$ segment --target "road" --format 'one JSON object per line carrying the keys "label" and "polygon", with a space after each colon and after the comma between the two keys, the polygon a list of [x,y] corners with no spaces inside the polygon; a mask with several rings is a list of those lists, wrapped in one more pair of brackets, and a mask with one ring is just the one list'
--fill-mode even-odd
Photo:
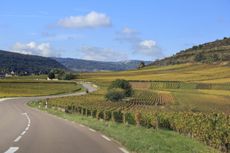
{"label": "road", "polygon": [[[102,134],[101,133],[77,123],[75,123],[62,119],[41,111],[29,107],[25,104],[31,100],[44,98],[61,97],[60,96],[33,97],[27,97],[12,99],[1,100],[0,103],[0,153],[15,153],[13,152],[22,153],[126,153],[127,151],[122,148],[119,144],[107,137]],[[84,84],[82,85],[91,92],[97,90],[89,84]],[[81,95],[86,93],[82,92],[80,93],[69,94],[71,95]],[[61,96],[69,96],[68,94]]]}

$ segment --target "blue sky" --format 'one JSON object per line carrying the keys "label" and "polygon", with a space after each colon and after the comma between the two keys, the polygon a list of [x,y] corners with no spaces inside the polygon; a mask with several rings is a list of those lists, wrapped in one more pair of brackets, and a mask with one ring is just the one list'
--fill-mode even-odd
{"label": "blue sky", "polygon": [[9,50],[22,53],[46,56],[53,56],[79,58],[94,60],[113,61],[136,59],[145,60],[153,60],[174,54],[179,51],[190,47],[194,45],[230,36],[230,0],[154,0],[126,1],[118,0],[114,1],[102,0],[67,0],[63,1],[49,0],[41,0],[37,1],[25,0],[8,0],[1,2],[0,8],[0,49]]}

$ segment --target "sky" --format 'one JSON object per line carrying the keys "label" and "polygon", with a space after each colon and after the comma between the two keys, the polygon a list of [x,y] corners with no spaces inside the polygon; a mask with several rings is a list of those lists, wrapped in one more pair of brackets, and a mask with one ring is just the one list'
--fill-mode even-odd
{"label": "sky", "polygon": [[112,1],[104,0],[34,0],[6,0],[1,2],[0,9],[0,49],[26,54],[40,55],[47,57],[65,57],[104,61],[119,61],[135,59],[142,60],[155,60],[170,56],[181,50],[203,43],[230,36],[230,0],[138,0],[134,1],[128,0],[116,0]]}

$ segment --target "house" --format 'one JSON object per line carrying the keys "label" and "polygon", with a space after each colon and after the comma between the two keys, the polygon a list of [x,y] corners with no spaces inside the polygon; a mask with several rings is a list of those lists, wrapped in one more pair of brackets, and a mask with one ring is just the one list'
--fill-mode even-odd
{"label": "house", "polygon": [[7,77],[12,77],[12,75],[7,73],[6,72],[5,77],[9,78]]}
{"label": "house", "polygon": [[15,72],[13,71],[11,71],[11,75],[14,76],[15,74]]}

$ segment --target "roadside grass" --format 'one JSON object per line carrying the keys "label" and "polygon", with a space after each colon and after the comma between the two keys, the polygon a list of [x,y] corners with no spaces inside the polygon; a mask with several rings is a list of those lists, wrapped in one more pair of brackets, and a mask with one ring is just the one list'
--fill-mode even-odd
{"label": "roadside grass", "polygon": [[[203,144],[197,141],[182,135],[180,135],[172,131],[158,129],[158,130],[144,128],[142,127],[138,127],[131,125],[126,125],[112,122],[108,122],[102,121],[89,117],[82,116],[78,114],[69,114],[53,109],[47,109],[40,107],[39,109],[62,118],[79,123],[83,124],[96,130],[101,132],[114,139],[118,141],[128,149],[132,152],[141,153],[218,153],[218,151]],[[30,106],[38,109],[38,104],[36,102],[27,104]]]}
{"label": "roadside grass", "polygon": [[70,93],[78,91],[83,90],[81,86],[82,85],[77,84],[74,82],[61,82],[55,81],[57,82],[35,81],[30,81],[20,80],[22,81],[16,80],[9,81],[3,80],[5,81],[0,81],[0,97],[12,97],[31,96],[38,96],[53,95],[66,93]]}

